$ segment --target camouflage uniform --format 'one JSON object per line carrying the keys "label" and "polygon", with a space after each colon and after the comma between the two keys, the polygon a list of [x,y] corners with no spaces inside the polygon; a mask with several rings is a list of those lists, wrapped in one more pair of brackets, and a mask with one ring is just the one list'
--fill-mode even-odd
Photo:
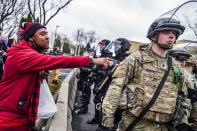
{"label": "camouflage uniform", "polygon": [[[136,52],[127,57],[127,59],[119,65],[113,76],[113,79],[105,97],[103,101],[102,107],[103,115],[102,125],[106,127],[113,127],[114,115],[116,108],[120,106],[125,109],[124,113],[123,113],[121,122],[119,124],[119,131],[124,131],[129,125],[140,113],[142,109],[146,106],[153,96],[156,89],[164,74],[167,69],[167,59],[156,55],[150,48],[143,51]],[[176,127],[175,126],[181,123],[187,123],[187,119],[189,115],[189,111],[191,106],[190,102],[187,98],[187,91],[184,80],[182,76],[178,83],[174,84],[173,81],[174,77],[174,73],[172,68],[161,92],[157,99],[155,103],[149,110],[145,115],[141,121],[132,129],[135,131],[163,131],[168,130],[166,125],[163,123],[168,123],[171,121],[172,126]],[[177,104],[176,103],[182,104],[181,108],[176,108]],[[173,58],[172,65],[173,66],[177,65]],[[176,98],[182,98],[181,101]]]}
{"label": "camouflage uniform", "polygon": [[[186,77],[185,76],[186,80],[186,85],[188,89],[190,88],[194,90],[195,91],[197,91],[196,87],[197,89],[197,78],[195,78],[195,76],[188,72],[189,71],[184,70],[185,75]],[[192,102],[192,108],[191,113],[189,119],[189,123],[192,125],[197,128],[197,102]]]}
{"label": "camouflage uniform", "polygon": [[[185,70],[184,71],[186,79],[186,85],[188,89],[190,88],[194,90],[196,93],[197,89],[197,79],[195,75],[196,74],[193,74]],[[189,123],[195,127],[196,129],[197,127],[197,101],[193,102],[192,100],[192,108],[191,113],[189,119]],[[197,64],[197,60],[196,57],[190,57],[188,61],[186,62],[191,63],[192,63],[196,65]]]}

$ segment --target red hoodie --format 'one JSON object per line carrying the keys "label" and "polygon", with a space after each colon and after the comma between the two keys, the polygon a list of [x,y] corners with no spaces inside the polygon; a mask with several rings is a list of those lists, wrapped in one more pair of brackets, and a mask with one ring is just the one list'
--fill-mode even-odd
{"label": "red hoodie", "polygon": [[[7,52],[7,58],[5,64],[4,74],[1,82],[0,83],[0,116],[2,116],[14,118],[25,118],[29,119],[28,114],[29,109],[31,104],[30,100],[30,96],[31,96],[37,82],[39,81],[39,85],[41,80],[38,80],[36,74],[44,70],[52,70],[60,68],[72,68],[76,67],[89,66],[90,64],[90,58],[88,57],[72,56],[53,56],[41,54],[32,48],[32,45],[23,40],[18,44],[12,46]],[[23,105],[25,106],[20,107],[18,102],[20,101],[24,101],[27,103]]]}

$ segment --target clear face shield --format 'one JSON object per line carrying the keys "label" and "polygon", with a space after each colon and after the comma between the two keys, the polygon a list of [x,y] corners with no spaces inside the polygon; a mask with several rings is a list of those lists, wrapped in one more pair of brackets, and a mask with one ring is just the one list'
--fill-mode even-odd
{"label": "clear face shield", "polygon": [[99,42],[96,48],[96,56],[99,57],[101,56],[101,51],[105,49],[106,45],[103,43]]}
{"label": "clear face shield", "polygon": [[113,41],[104,49],[110,51],[111,52],[113,57],[115,57],[118,51],[121,50],[122,46],[120,41],[116,40],[114,41]]}
{"label": "clear face shield", "polygon": [[184,34],[180,35],[179,39],[183,40],[184,39],[186,40],[197,41],[197,1],[188,1],[177,7],[176,8],[169,11],[160,16],[161,18],[165,18],[168,17],[173,19],[173,18],[178,20],[179,22],[180,20],[180,24],[184,26],[185,28]]}
{"label": "clear face shield", "polygon": [[[193,41],[197,41],[197,1],[188,1],[179,6],[174,9],[173,9],[168,12],[167,12],[160,17],[168,17],[176,19],[180,21],[180,24],[184,26],[185,28],[185,30],[183,34],[181,35],[180,36],[178,40],[184,40]],[[196,55],[197,47],[197,43],[195,42],[180,43],[178,42],[173,45],[173,49],[177,47],[187,49],[190,53],[191,55],[194,51]]]}

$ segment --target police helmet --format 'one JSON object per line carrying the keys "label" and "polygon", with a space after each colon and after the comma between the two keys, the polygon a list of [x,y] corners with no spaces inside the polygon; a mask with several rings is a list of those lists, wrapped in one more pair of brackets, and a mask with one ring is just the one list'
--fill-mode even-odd
{"label": "police helmet", "polygon": [[126,51],[128,51],[129,50],[131,45],[129,41],[127,39],[123,38],[119,38],[115,40],[122,42],[120,44],[122,45],[122,49]]}
{"label": "police helmet", "polygon": [[111,41],[107,39],[104,39],[98,43],[99,48],[100,46],[100,50],[101,52],[104,48],[105,50],[105,48]]}
{"label": "police helmet", "polygon": [[183,35],[183,33],[185,29],[186,28],[179,23],[181,22],[173,18],[158,18],[160,19],[156,19],[151,25],[148,30],[147,37],[147,38],[151,40],[151,38],[154,34],[155,35],[156,32],[166,30],[172,30],[176,32],[176,39],[178,39],[178,38],[182,33]]}
{"label": "police helmet", "polygon": [[123,53],[124,53],[129,50],[131,45],[129,41],[127,39],[123,38],[119,38],[114,41],[115,50],[115,54],[117,55]]}
{"label": "police helmet", "polygon": [[107,46],[111,41],[107,39],[104,39],[98,43],[101,43]]}
{"label": "police helmet", "polygon": [[107,39],[103,39],[103,40],[99,42],[97,47],[96,48],[96,56],[99,57],[101,56],[103,51],[111,41]]}

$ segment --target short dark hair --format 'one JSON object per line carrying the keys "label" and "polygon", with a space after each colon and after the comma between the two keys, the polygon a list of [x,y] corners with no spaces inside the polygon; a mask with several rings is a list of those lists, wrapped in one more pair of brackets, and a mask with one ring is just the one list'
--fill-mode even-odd
{"label": "short dark hair", "polygon": [[0,26],[0,31],[3,31],[1,27]]}

